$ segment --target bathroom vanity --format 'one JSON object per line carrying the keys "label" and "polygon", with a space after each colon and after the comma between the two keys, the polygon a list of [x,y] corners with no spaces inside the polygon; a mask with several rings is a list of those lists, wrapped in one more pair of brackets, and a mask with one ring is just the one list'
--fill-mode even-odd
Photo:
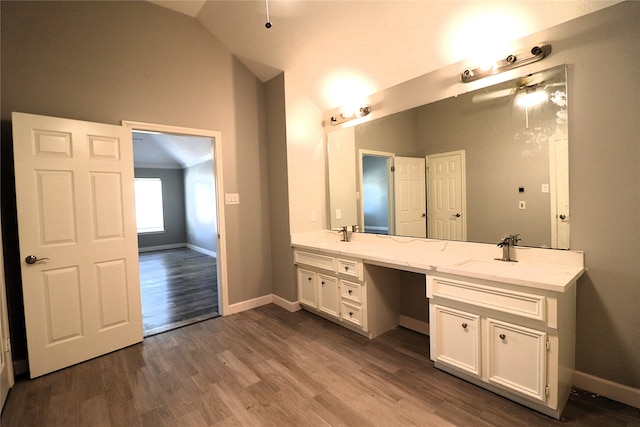
{"label": "bathroom vanity", "polygon": [[299,301],[304,308],[370,338],[375,337],[399,325],[399,301],[403,291],[396,272],[409,271],[425,275],[425,297],[429,299],[430,356],[436,367],[558,419],[568,399],[573,382],[575,335],[575,310],[576,282],[585,269],[583,252],[517,247],[512,248],[513,263],[496,260],[503,252],[497,245],[362,234],[355,234],[350,242],[341,242],[339,234],[331,231],[292,234],[292,243],[297,273]]}

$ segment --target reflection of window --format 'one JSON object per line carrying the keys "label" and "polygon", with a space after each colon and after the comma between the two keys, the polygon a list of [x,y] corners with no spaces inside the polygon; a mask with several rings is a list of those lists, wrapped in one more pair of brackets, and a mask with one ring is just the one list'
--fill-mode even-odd
{"label": "reflection of window", "polygon": [[137,233],[163,232],[164,228],[162,190],[162,183],[160,178],[135,178],[134,181],[137,228]]}

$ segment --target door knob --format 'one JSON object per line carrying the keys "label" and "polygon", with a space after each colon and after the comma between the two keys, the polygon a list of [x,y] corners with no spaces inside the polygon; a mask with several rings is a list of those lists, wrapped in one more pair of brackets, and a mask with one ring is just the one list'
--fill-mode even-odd
{"label": "door knob", "polygon": [[460,213],[456,213],[454,216],[458,218],[462,216],[461,215]]}
{"label": "door knob", "polygon": [[562,214],[560,214],[559,217],[561,220],[565,220],[566,219],[566,215]]}
{"label": "door knob", "polygon": [[28,264],[34,264],[40,261],[49,260],[49,258],[37,258],[37,257],[33,255],[30,255],[25,258],[25,262]]}

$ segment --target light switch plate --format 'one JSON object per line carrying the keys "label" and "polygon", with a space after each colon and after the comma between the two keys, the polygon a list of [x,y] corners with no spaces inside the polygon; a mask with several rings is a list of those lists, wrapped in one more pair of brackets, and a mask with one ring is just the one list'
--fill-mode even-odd
{"label": "light switch plate", "polygon": [[225,196],[225,204],[230,205],[236,205],[240,203],[239,198],[239,194],[237,193],[226,193]]}

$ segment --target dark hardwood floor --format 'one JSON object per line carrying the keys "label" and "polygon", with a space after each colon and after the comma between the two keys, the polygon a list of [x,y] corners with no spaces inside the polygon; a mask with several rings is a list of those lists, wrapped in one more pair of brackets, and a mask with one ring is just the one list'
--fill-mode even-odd
{"label": "dark hardwood floor", "polygon": [[10,392],[1,420],[2,427],[26,426],[300,426],[640,426],[640,410],[582,391],[574,391],[560,422],[435,369],[428,357],[428,337],[402,328],[395,329],[371,341],[306,311],[290,313],[273,304],[252,310],[205,321],[147,338],[142,343],[30,381],[19,381]]}
{"label": "dark hardwood floor", "polygon": [[172,329],[218,316],[217,267],[215,258],[206,255],[186,248],[140,253],[140,274],[144,336],[149,336]]}

